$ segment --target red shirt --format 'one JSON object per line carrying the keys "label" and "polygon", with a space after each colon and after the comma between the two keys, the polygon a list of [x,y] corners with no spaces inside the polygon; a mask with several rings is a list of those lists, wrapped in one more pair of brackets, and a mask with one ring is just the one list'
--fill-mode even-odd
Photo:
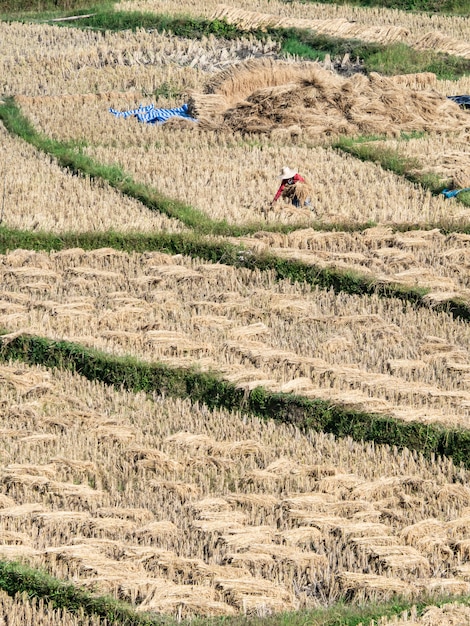
{"label": "red shirt", "polygon": [[287,179],[283,179],[279,188],[273,200],[273,202],[277,201],[277,200],[280,196],[287,185],[293,185],[298,182],[305,182],[305,180],[300,174],[296,173],[292,178]]}

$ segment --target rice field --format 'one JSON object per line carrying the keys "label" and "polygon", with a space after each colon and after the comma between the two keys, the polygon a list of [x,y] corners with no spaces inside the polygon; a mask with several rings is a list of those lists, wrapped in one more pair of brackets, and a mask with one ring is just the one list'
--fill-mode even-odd
{"label": "rice field", "polygon": [[[99,162],[118,165],[137,181],[158,189],[167,195],[195,207],[215,220],[225,219],[230,223],[246,224],[251,222],[310,224],[316,221],[361,224],[371,221],[384,224],[411,223],[432,223],[461,224],[466,218],[466,211],[462,206],[437,196],[370,162],[363,162],[325,146],[292,137],[292,131],[275,131],[268,137],[259,136],[253,141],[246,140],[238,133],[208,131],[191,122],[183,122],[183,128],[168,123],[162,126],[141,124],[135,118],[117,119],[107,110],[111,107],[120,110],[132,109],[152,102],[129,93],[120,95],[112,92],[103,96],[21,97],[18,101],[22,109],[38,130],[61,141],[86,141],[85,152]],[[308,209],[277,205],[272,210],[270,204],[279,185],[278,174],[285,163],[292,163],[313,185],[312,206]],[[162,172],[162,164],[171,162],[171,175]],[[88,113],[84,118],[84,105]],[[62,123],[67,115],[67,125]]]}
{"label": "rice field", "polygon": [[259,42],[249,36],[233,42],[222,42],[213,37],[200,40],[180,39],[142,30],[136,32],[100,33],[87,30],[66,29],[55,26],[1,22],[0,35],[3,44],[0,53],[0,93],[5,96],[31,95],[73,95],[114,91],[128,91],[151,95],[164,83],[176,91],[195,89],[209,72],[226,67],[251,55],[277,56],[279,44],[271,41]]}
{"label": "rice field", "polygon": [[[14,598],[8,596],[6,592],[0,591],[0,619],[12,626],[24,626],[28,624],[41,624],[41,626],[104,626],[104,621],[98,617],[93,616],[88,617],[81,610],[76,614],[63,610],[55,610],[52,606],[47,604],[41,599],[30,599],[27,594],[15,596]],[[113,626],[114,622],[112,624],[108,622],[109,626]]]}
{"label": "rice field", "polygon": [[[211,37],[194,41],[151,32],[98,33],[37,24],[0,23],[0,95],[12,96],[38,132],[71,145],[102,164],[117,164],[135,180],[235,226],[266,222],[267,229],[229,241],[255,251],[365,275],[378,283],[429,288],[424,309],[390,298],[353,296],[277,279],[273,274],[157,252],[125,253],[109,248],[34,252],[18,248],[0,256],[0,327],[11,337],[23,333],[76,342],[112,354],[216,373],[247,393],[258,387],[315,398],[404,421],[468,430],[470,422],[470,326],[432,307],[451,298],[470,303],[470,235],[450,232],[468,224],[467,208],[331,147],[337,137],[381,130],[390,137],[381,143],[454,184],[467,182],[470,117],[442,96],[470,92],[469,76],[456,83],[437,81],[433,75],[340,78],[327,71],[324,64],[279,60],[279,44],[247,37],[226,43]],[[137,609],[182,619],[198,616],[260,616],[345,602],[385,601],[400,595],[412,600],[423,594],[470,594],[470,472],[446,458],[425,459],[418,453],[299,429],[181,400],[115,390],[68,373],[16,363],[0,363],[0,560],[19,560],[95,592],[130,601]],[[184,224],[150,211],[99,181],[72,175],[0,125],[3,224],[10,228],[51,232],[184,232]],[[448,49],[467,57],[470,19],[405,14],[395,10],[289,3],[291,19],[322,22],[325,33],[366,33],[369,41],[404,38],[418,48]],[[303,128],[301,115],[260,131],[254,109],[248,133],[236,126],[246,106],[265,107],[276,102],[305,103],[307,87],[323,97],[315,131]],[[99,626],[98,618],[55,612],[43,603],[0,595],[0,622]],[[115,118],[108,109],[126,110],[147,104],[178,107],[184,99],[203,116],[202,124],[175,122],[156,126]],[[283,203],[270,207],[283,165],[297,168],[313,186],[312,208],[298,210]],[[467,624],[469,608],[448,605],[369,626]],[[116,4],[118,10],[146,10],[212,16],[222,8],[212,0],[203,6],[158,1]],[[239,3],[222,10],[254,20],[285,18],[285,5],[275,0]],[[315,231],[321,221],[352,225],[378,223],[360,232]],[[326,106],[340,92],[352,111],[346,121]],[[401,130],[426,132],[421,138],[399,141]],[[278,223],[297,226],[289,233],[268,232]],[[413,223],[420,229],[400,233],[394,226]],[[295,74],[295,88],[286,88],[288,73]],[[306,66],[311,83],[301,85]],[[448,225],[449,232],[428,226]],[[435,127],[445,119],[445,132]]]}
{"label": "rice field", "polygon": [[114,190],[106,183],[75,175],[64,170],[52,159],[18,138],[10,136],[0,122],[0,148],[3,154],[8,155],[0,164],[0,176],[4,193],[2,198],[3,220],[11,228],[34,231],[36,230],[57,233],[74,231],[79,232],[101,232],[106,231],[137,232],[152,232],[156,231],[181,232],[185,229],[181,223],[164,215],[150,211],[139,202],[123,195]]}
{"label": "rice field", "polygon": [[391,139],[386,141],[379,142],[379,146],[386,149],[395,151],[402,157],[416,160],[417,164],[415,172],[421,175],[426,174],[435,174],[445,181],[449,188],[465,188],[470,187],[470,155],[468,148],[470,137],[469,132],[463,131],[461,133],[450,135],[442,135],[430,134],[418,139],[411,139],[405,142]]}
{"label": "rice field", "polygon": [[327,605],[344,593],[351,599],[385,599],[397,592],[413,597],[419,590],[468,593],[468,518],[470,507],[469,472],[453,466],[449,460],[426,461],[418,455],[316,434],[303,435],[294,428],[217,411],[213,412],[189,402],[119,392],[66,373],[5,363],[0,370],[0,396],[8,421],[0,432],[3,458],[0,516],[1,538],[0,555],[40,567],[60,578],[72,579],[84,587],[129,599],[141,610],[150,610],[178,616],[248,614],[263,615],[276,611]]}
{"label": "rice field", "polygon": [[1,257],[2,297],[0,306],[4,327],[13,332],[26,332],[57,339],[65,339],[117,354],[131,354],[147,361],[159,361],[181,366],[196,364],[201,369],[221,372],[224,378],[247,390],[261,385],[274,391],[294,392],[310,397],[329,398],[344,405],[395,416],[406,421],[436,422],[469,428],[470,396],[466,388],[470,366],[469,328],[467,323],[454,320],[447,314],[415,309],[395,300],[337,295],[286,281],[277,282],[272,274],[172,257],[161,253],[125,254],[107,248],[85,253],[81,248],[52,254],[17,251]]}
{"label": "rice field", "polygon": [[287,16],[284,2],[277,0],[237,0],[236,2],[222,3],[217,0],[210,0],[200,6],[190,2],[179,0],[168,1],[155,0],[124,1],[114,6],[118,10],[161,12],[177,14],[203,15],[208,18],[219,16],[231,21],[229,15],[236,16],[234,22],[252,29],[267,24],[314,28],[316,31],[338,37],[347,37],[368,41],[391,42],[401,41],[420,49],[433,49],[470,58],[470,19],[466,17],[415,14],[383,8],[362,8],[343,4],[337,5],[295,2],[290,2]]}

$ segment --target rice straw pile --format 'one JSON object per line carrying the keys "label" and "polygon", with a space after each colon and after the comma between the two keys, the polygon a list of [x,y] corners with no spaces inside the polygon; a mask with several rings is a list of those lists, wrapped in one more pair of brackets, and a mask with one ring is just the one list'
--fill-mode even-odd
{"label": "rice straw pile", "polygon": [[284,128],[311,138],[328,136],[368,134],[383,134],[396,137],[402,132],[452,130],[459,130],[470,127],[470,116],[455,103],[434,90],[416,90],[375,73],[368,75],[356,74],[349,78],[342,78],[317,64],[298,64],[268,59],[251,59],[224,70],[207,83],[204,94],[193,94],[188,102],[192,115],[214,128],[224,128],[233,132],[271,134]]}

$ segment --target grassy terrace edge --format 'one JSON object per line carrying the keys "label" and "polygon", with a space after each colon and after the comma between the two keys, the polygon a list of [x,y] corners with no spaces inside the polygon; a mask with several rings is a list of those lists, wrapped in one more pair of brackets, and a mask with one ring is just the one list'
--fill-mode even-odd
{"label": "grassy terrace edge", "polygon": [[[421,165],[418,159],[403,156],[398,149],[385,147],[376,143],[388,138],[376,136],[378,137],[360,137],[354,138],[342,137],[331,146],[336,149],[349,154],[363,161],[377,163],[385,170],[391,171],[401,177],[428,190],[434,195],[440,194],[447,185],[442,178],[434,174],[418,174],[415,170],[419,170]],[[470,208],[470,192],[462,192],[453,199]],[[447,230],[445,226],[440,229]]]}
{"label": "grassy terrace edge", "polygon": [[67,581],[60,580],[40,570],[35,569],[19,562],[0,561],[0,588],[11,596],[18,594],[26,594],[30,600],[41,599],[55,610],[64,610],[74,614],[82,611],[85,615],[96,616],[106,619],[108,624],[120,624],[120,626],[174,626],[184,624],[191,626],[286,626],[303,626],[307,623],[311,626],[354,626],[384,617],[390,618],[416,607],[417,614],[421,615],[427,606],[442,606],[453,601],[466,606],[470,606],[470,596],[451,596],[415,598],[413,602],[407,599],[397,597],[392,600],[378,604],[369,603],[358,606],[352,606],[341,602],[328,608],[271,615],[265,618],[244,616],[217,618],[195,618],[190,621],[180,621],[165,615],[146,614],[136,612],[133,606],[108,596],[95,595]]}
{"label": "grassy terrace edge", "polygon": [[230,412],[240,411],[257,417],[294,425],[303,431],[316,431],[330,433],[338,437],[350,437],[356,441],[367,441],[415,450],[427,457],[444,456],[452,458],[455,464],[470,468],[470,430],[459,428],[449,428],[439,424],[424,424],[417,422],[405,422],[387,415],[363,412],[319,399],[310,399],[300,395],[271,392],[260,386],[248,393],[225,380],[216,372],[200,372],[197,367],[185,368],[171,367],[162,363],[149,363],[133,357],[121,357],[106,353],[71,342],[54,340],[29,334],[0,334],[0,361],[19,360],[27,364],[70,371],[86,378],[120,389],[151,394],[164,394],[171,397],[187,398],[194,402],[202,402],[210,409],[222,408]]}

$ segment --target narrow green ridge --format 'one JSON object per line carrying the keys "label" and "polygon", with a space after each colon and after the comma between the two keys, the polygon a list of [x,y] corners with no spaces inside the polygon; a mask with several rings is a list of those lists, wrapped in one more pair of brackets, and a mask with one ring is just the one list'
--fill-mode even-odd
{"label": "narrow green ridge", "polygon": [[51,603],[54,609],[63,609],[74,614],[81,610],[88,616],[94,615],[106,619],[109,624],[119,624],[123,626],[160,626],[176,622],[166,617],[147,614],[138,614],[131,605],[107,596],[97,596],[71,583],[57,579],[41,571],[20,563],[0,560],[0,588],[13,597],[17,594],[26,593],[30,599],[37,598],[42,598],[47,604]]}
{"label": "narrow green ridge", "polygon": [[231,383],[226,381],[216,372],[201,372],[196,368],[171,367],[162,363],[148,363],[133,357],[120,357],[84,347],[79,344],[66,341],[58,341],[32,335],[22,334],[18,336],[0,338],[0,360],[20,360],[28,364],[71,371],[93,381],[99,381],[107,385],[135,392],[164,394],[171,397],[188,398],[193,402],[203,402],[209,409],[222,408],[232,412],[240,411],[262,418],[295,425],[304,432],[310,430],[331,433],[338,437],[350,437],[357,441],[367,441],[415,450],[427,457],[444,456],[452,458],[455,464],[470,468],[470,430],[451,428],[438,424],[424,424],[417,422],[405,422],[386,415],[362,412],[318,399],[313,400],[299,395],[271,392],[259,386],[248,394]]}
{"label": "narrow green ridge", "polygon": [[470,605],[470,596],[420,597],[413,600],[398,597],[383,603],[370,603],[358,605],[351,605],[341,601],[327,608],[320,608],[292,613],[275,614],[265,617],[243,616],[212,618],[197,617],[190,620],[179,621],[167,615],[138,613],[133,606],[108,596],[95,595],[67,581],[58,579],[43,571],[18,562],[0,560],[0,588],[13,597],[17,594],[27,594],[30,600],[42,599],[47,605],[51,604],[54,609],[62,609],[74,614],[82,611],[89,616],[97,616],[107,620],[108,625],[133,626],[175,626],[183,624],[187,626],[288,626],[356,626],[385,617],[391,618],[409,610],[414,606],[419,616],[431,605],[440,607],[448,603],[456,602],[465,606]]}
{"label": "narrow green ridge", "polygon": [[[420,174],[415,172],[422,166],[418,158],[401,155],[398,149],[375,144],[387,138],[376,137],[367,139],[363,137],[355,138],[342,137],[331,147],[349,154],[361,160],[378,163],[384,169],[390,171],[428,190],[434,195],[440,194],[447,185],[443,176],[426,173]],[[462,192],[452,199],[470,208],[470,192]],[[468,230],[468,224],[463,227]]]}

